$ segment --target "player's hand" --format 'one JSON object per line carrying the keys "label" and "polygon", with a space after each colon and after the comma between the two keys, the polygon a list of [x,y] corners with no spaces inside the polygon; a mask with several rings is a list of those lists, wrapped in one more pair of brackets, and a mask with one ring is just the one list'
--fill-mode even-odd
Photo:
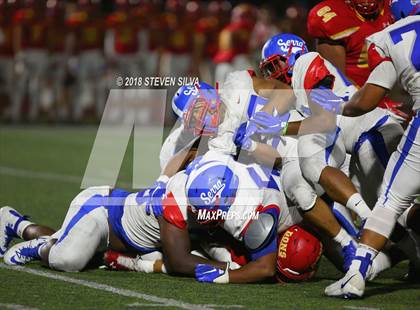
{"label": "player's hand", "polygon": [[163,212],[162,201],[164,196],[166,192],[166,186],[169,179],[167,176],[162,176],[158,178],[158,179],[149,190],[149,197],[146,204],[146,213],[147,215],[151,215],[151,210],[152,210],[155,217],[161,216]]}
{"label": "player's hand", "polygon": [[248,122],[243,122],[239,127],[235,134],[234,139],[234,144],[238,147],[247,151],[250,152],[254,151],[256,147],[256,142],[251,139],[251,138],[255,133],[257,129],[255,124]]}
{"label": "player's hand", "polygon": [[290,113],[288,112],[282,115],[274,116],[265,112],[261,111],[256,113],[251,117],[250,122],[258,126],[256,133],[262,134],[279,135],[283,135],[287,132],[288,121],[290,117]]}
{"label": "player's hand", "polygon": [[229,272],[228,274],[229,267],[229,263],[227,266],[226,270],[219,269],[213,266],[204,264],[197,264],[195,268],[195,276],[197,280],[197,281],[201,282],[214,283],[229,283]]}
{"label": "player's hand", "polygon": [[342,110],[342,105],[344,101],[340,96],[335,95],[333,91],[327,87],[321,86],[310,91],[309,95],[312,102],[318,105],[327,111],[337,114],[341,114]]}
{"label": "player's hand", "polygon": [[103,261],[104,259],[104,264],[110,269],[115,270],[119,270],[130,271],[134,270],[135,262],[135,258],[128,256],[125,255],[119,252],[111,250],[109,250],[104,254]]}
{"label": "player's hand", "polygon": [[131,257],[118,252],[112,250],[108,250],[104,255],[104,262],[107,267],[113,270],[135,271],[136,272],[153,273],[153,265],[155,261],[143,260],[139,256],[135,257]]}

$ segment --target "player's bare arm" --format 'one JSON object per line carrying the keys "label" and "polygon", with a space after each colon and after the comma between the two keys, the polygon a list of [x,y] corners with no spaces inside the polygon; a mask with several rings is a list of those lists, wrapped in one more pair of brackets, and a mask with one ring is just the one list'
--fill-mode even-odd
{"label": "player's bare arm", "polygon": [[238,269],[229,271],[229,283],[249,283],[260,282],[271,278],[275,275],[276,271],[276,266],[277,254],[278,253],[274,252],[261,257],[254,261],[252,261]]}
{"label": "player's bare arm", "polygon": [[290,110],[292,103],[295,98],[292,88],[288,85],[278,80],[272,79],[265,79],[258,77],[253,77],[253,86],[258,95],[268,99],[268,103],[263,107],[262,111],[272,114],[274,108],[279,114],[283,114]]}
{"label": "player's bare arm", "polygon": [[346,51],[344,46],[338,41],[334,41],[323,38],[317,40],[317,50],[321,55],[324,58],[331,62],[335,66],[342,72],[345,72],[346,66]]}
{"label": "player's bare arm", "polygon": [[369,112],[376,108],[379,103],[380,103],[387,93],[388,91],[387,89],[377,85],[373,84],[367,83],[356,93],[352,96],[349,102],[344,105],[342,114],[346,116],[359,116]]}
{"label": "player's bare arm", "polygon": [[191,254],[191,245],[188,230],[179,228],[163,219],[159,219],[162,246],[164,257],[164,263],[169,274],[179,274],[191,276],[195,276],[195,266],[198,264],[209,264],[221,269],[226,269],[226,263],[222,263],[208,260]]}

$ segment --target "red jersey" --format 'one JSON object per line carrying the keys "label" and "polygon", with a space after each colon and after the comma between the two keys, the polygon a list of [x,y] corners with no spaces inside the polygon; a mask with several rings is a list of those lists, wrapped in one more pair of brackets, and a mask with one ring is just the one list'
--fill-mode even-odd
{"label": "red jersey", "polygon": [[254,24],[246,21],[239,21],[237,22],[233,22],[229,24],[224,28],[220,34],[218,51],[213,60],[216,63],[230,62],[238,55],[248,54],[250,51],[250,46],[249,44],[254,26]]}
{"label": "red jersey", "polygon": [[342,0],[326,0],[313,7],[308,16],[307,26],[309,35],[317,38],[330,40],[338,42],[345,47],[346,53],[346,75],[354,81],[358,86],[362,86],[366,81],[370,73],[367,60],[367,47],[365,43],[365,39],[372,34],[382,30],[393,22],[388,2],[384,0],[384,7],[378,16],[375,20],[367,20],[351,7]]}
{"label": "red jersey", "polygon": [[133,22],[127,12],[122,11],[118,11],[111,15],[107,19],[107,24],[112,30],[114,34],[114,51],[118,54],[132,54],[138,52],[139,47],[138,36],[138,29],[134,26],[137,24]]}
{"label": "red jersey", "polygon": [[22,49],[31,49],[35,48],[38,49],[40,48],[45,49],[47,46],[47,23],[46,19],[38,14],[32,9],[22,9],[18,10],[14,16],[14,24],[20,27],[20,40]]}
{"label": "red jersey", "polygon": [[166,50],[173,54],[187,54],[191,53],[193,44],[192,42],[193,38],[191,33],[193,25],[187,21],[183,20],[178,16],[172,13],[164,13],[164,19],[167,33],[167,37],[165,47]]}
{"label": "red jersey", "polygon": [[72,31],[76,33],[77,42],[79,51],[95,50],[98,49],[102,50],[104,45],[104,34],[105,28],[101,18],[91,18],[89,12],[81,10],[70,15],[67,21],[67,25],[71,27]]}
{"label": "red jersey", "polygon": [[217,17],[212,16],[208,17],[204,17],[199,19],[196,24],[195,31],[196,35],[203,35],[205,43],[204,54],[205,58],[213,58],[217,52],[218,46],[218,37],[220,30],[220,23]]}

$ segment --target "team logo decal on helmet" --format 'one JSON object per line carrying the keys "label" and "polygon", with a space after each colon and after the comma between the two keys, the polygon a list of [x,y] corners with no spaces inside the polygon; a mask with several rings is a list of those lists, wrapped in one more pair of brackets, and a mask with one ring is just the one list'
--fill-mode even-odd
{"label": "team logo decal on helmet", "polygon": [[303,54],[308,52],[308,50],[305,41],[301,38],[292,34],[279,34],[270,38],[264,45],[262,52],[262,59],[260,63],[260,70],[265,78],[278,79],[286,83],[290,84],[293,71],[293,67],[298,57]]}
{"label": "team logo decal on helmet", "polygon": [[223,163],[218,161],[208,161],[204,162],[200,162],[193,170],[189,172],[186,188],[189,204],[192,211],[199,214],[206,213],[216,213],[220,216],[217,218],[212,217],[213,220],[221,221],[226,215],[236,196],[239,180],[235,173],[227,166]]}

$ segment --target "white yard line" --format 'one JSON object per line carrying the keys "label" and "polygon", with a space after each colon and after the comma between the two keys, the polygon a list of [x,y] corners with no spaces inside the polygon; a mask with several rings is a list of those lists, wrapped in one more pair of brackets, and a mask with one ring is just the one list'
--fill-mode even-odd
{"label": "white yard line", "polygon": [[[134,303],[130,304],[127,304],[127,307],[168,307],[171,305],[161,304],[156,304],[138,303]],[[244,308],[244,306],[240,305],[224,305],[208,304],[204,304],[200,306],[203,306],[213,308],[228,308],[226,309],[233,308]]]}
{"label": "white yard line", "polygon": [[[38,270],[33,269],[21,266],[9,266],[3,263],[0,263],[0,268],[23,272],[60,281],[103,291],[118,295],[145,300],[146,301],[157,303],[161,306],[168,307],[176,307],[184,309],[197,310],[210,310],[214,308],[228,308],[224,305],[204,305],[187,303],[174,299],[160,297],[126,289],[118,288],[104,284],[70,277],[55,273]],[[241,308],[241,305],[229,305],[229,307]],[[152,303],[152,307],[157,305]],[[143,304],[148,306],[150,304]]]}
{"label": "white yard line", "polygon": [[358,310],[381,310],[378,308],[367,307],[361,306],[344,306],[343,308],[347,309]]}
{"label": "white yard line", "polygon": [[[44,171],[38,172],[25,169],[14,168],[5,166],[0,166],[0,175],[4,175],[8,176],[28,178],[55,181],[65,182],[66,183],[81,184],[83,178],[81,176],[77,176],[62,174],[48,172]],[[131,188],[132,184],[128,182],[120,182],[117,184],[127,188]],[[148,186],[142,186],[142,188],[146,188]]]}
{"label": "white yard line", "polygon": [[0,308],[3,309],[21,310],[39,310],[38,308],[28,307],[28,306],[16,304],[0,303]]}

